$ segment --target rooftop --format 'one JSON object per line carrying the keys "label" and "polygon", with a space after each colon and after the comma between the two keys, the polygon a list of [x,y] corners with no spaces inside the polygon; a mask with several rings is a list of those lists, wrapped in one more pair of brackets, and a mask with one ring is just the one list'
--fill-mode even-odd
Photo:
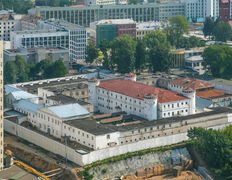
{"label": "rooftop", "polygon": [[106,81],[101,81],[98,87],[111,91],[121,94],[138,99],[143,100],[145,96],[149,95],[150,94],[154,95],[158,98],[158,102],[161,103],[165,103],[174,101],[178,101],[187,99],[189,99],[185,97],[177,94],[177,93],[167,90],[151,86],[146,85],[141,83],[128,80],[110,80]]}
{"label": "rooftop", "polygon": [[54,34],[58,32],[65,32],[67,31],[53,30],[28,30],[24,31],[14,31],[14,33],[19,34],[38,34],[47,33],[45,34],[49,33],[53,33]]}
{"label": "rooftop", "polygon": [[161,23],[157,21],[152,21],[148,22],[144,22],[138,23],[136,25],[136,30],[156,30],[160,28],[161,27]]}
{"label": "rooftop", "polygon": [[200,110],[204,110],[204,108],[208,108],[214,105],[214,102],[213,102],[209,100],[198,97],[196,97],[196,108]]}
{"label": "rooftop", "polygon": [[186,61],[203,61],[203,57],[201,56],[193,56],[186,58]]}
{"label": "rooftop", "polygon": [[232,109],[231,108],[221,107],[216,107],[218,108],[214,108],[209,111],[191,115],[187,116],[180,116],[161,119],[151,121],[141,120],[136,120],[132,121],[115,125],[113,124],[101,124],[99,123],[94,119],[89,118],[76,120],[68,121],[65,122],[65,123],[75,127],[83,130],[89,133],[96,135],[101,135],[109,133],[117,132],[118,131],[123,132],[131,130],[149,127],[159,126],[161,125],[180,122],[192,119],[195,119],[212,115],[220,114],[225,113],[232,113]]}
{"label": "rooftop", "polygon": [[60,104],[70,104],[77,103],[81,105],[86,105],[90,103],[84,101],[78,100],[72,97],[61,94],[58,94],[54,96],[50,96],[46,98],[49,99],[50,99],[59,103]]}
{"label": "rooftop", "polygon": [[38,113],[37,112],[38,109],[43,107],[43,106],[36,104],[27,100],[23,100],[25,99],[21,100],[17,103],[14,104],[14,107],[16,107],[28,110],[29,111],[34,113]]}
{"label": "rooftop", "polygon": [[19,91],[15,91],[11,92],[12,96],[17,100],[26,99],[38,98],[38,96],[27,92],[25,91],[21,91],[23,90]]}
{"label": "rooftop", "polygon": [[184,88],[189,88],[193,90],[197,90],[201,89],[212,88],[215,86],[211,84],[197,79],[195,79],[184,77],[185,78],[180,78],[169,81],[171,82],[169,83],[177,86],[180,86]]}
{"label": "rooftop", "polygon": [[79,119],[84,117],[89,116],[89,112],[84,108],[78,104],[76,103],[74,104],[70,104],[54,106],[47,107],[47,109],[48,109],[58,116],[60,118],[65,121],[75,119]]}
{"label": "rooftop", "polygon": [[22,91],[22,90],[12,85],[4,85],[5,91],[6,96],[7,95],[12,92],[17,91]]}
{"label": "rooftop", "polygon": [[[227,92],[225,91],[213,89],[209,89],[211,90],[200,91],[196,93],[196,96],[203,98],[209,99],[207,98],[213,98],[223,96],[227,94]],[[232,97],[232,94],[231,95]]]}
{"label": "rooftop", "polygon": [[103,25],[118,24],[135,24],[136,22],[134,20],[130,19],[111,19],[107,20],[102,20],[98,21],[97,25]]}

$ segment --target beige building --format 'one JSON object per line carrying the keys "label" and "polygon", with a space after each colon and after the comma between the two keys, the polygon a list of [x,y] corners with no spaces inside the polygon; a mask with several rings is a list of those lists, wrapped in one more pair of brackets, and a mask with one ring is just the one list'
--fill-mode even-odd
{"label": "beige building", "polygon": [[3,41],[0,41],[0,172],[3,168]]}

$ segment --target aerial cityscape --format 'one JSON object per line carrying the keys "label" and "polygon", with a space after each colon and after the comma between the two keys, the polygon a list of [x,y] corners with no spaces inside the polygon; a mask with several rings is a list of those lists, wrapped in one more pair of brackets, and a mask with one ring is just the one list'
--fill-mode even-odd
{"label": "aerial cityscape", "polygon": [[228,0],[0,0],[0,171],[0,179],[6,180],[232,180],[232,2]]}

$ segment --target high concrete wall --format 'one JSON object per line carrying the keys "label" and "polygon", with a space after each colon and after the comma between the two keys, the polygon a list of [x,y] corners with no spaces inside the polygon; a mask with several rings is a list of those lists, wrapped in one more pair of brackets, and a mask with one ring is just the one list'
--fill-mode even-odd
{"label": "high concrete wall", "polygon": [[[107,148],[99,150],[93,151],[87,154],[80,154],[73,149],[65,146],[65,145],[47,137],[26,128],[16,124],[11,121],[4,119],[4,130],[10,133],[26,140],[47,150],[56,154],[66,157],[65,152],[67,152],[67,159],[73,162],[82,166],[96,161],[105,159],[111,157],[127,153],[155,147],[163,146],[177,143],[188,139],[187,133],[182,133],[168,136],[164,136],[156,138],[143,140],[133,143]],[[219,129],[231,124],[232,123],[227,124],[214,126],[208,128]]]}
{"label": "high concrete wall", "polygon": [[124,154],[128,152],[132,152],[150,148],[168,145],[177,143],[188,139],[187,134],[188,133],[183,133],[174,135],[159,137],[157,138],[144,140],[129,144],[121,145],[109,148],[99,150],[90,152],[89,154],[83,155],[83,159],[82,159],[84,164],[89,164],[95,161],[106,159],[106,158],[116,156],[122,154]]}
{"label": "high concrete wall", "polygon": [[14,123],[8,120],[4,119],[4,130],[10,133],[28,141],[49,151],[62,156],[65,157],[66,157],[65,152],[67,152],[67,159],[75,163],[80,165],[84,165],[82,162],[82,156],[73,149],[68,147],[65,147],[65,145],[47,137],[33,131],[21,126]]}

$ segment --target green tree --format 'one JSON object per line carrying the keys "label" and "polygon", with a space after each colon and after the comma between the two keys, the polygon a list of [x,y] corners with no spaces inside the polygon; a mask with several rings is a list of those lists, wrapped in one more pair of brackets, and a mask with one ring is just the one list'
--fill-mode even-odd
{"label": "green tree", "polygon": [[16,58],[15,62],[17,69],[17,82],[24,82],[29,80],[28,73],[26,70],[27,70],[26,64],[24,60],[21,56],[17,55],[16,54]]}
{"label": "green tree", "polygon": [[128,4],[138,4],[142,1],[139,0],[128,0]]}
{"label": "green tree", "polygon": [[146,47],[145,43],[141,40],[137,40],[136,50],[135,57],[135,68],[137,72],[139,72],[143,70],[145,66],[146,60]]}
{"label": "green tree", "polygon": [[232,78],[232,70],[231,72],[232,66],[232,48],[226,45],[214,45],[205,49],[203,53],[204,64],[205,68],[209,68],[211,72],[214,77],[226,78],[228,79]]}
{"label": "green tree", "polygon": [[58,60],[56,61],[46,69],[45,73],[45,77],[48,78],[52,78],[63,77],[67,74],[67,70],[62,60]]}
{"label": "green tree", "polygon": [[203,32],[204,36],[207,37],[208,36],[212,36],[213,34],[213,29],[215,25],[214,19],[211,17],[207,17],[204,23]]}
{"label": "green tree", "polygon": [[232,170],[232,140],[231,136],[232,132],[232,126],[229,126],[222,130],[211,130],[213,129],[206,130],[202,128],[191,128],[188,132],[188,136],[195,141],[194,145],[198,152],[200,153],[211,169],[218,177],[214,178],[217,179],[228,179],[228,180],[232,178],[231,174]]}
{"label": "green tree", "polygon": [[230,40],[232,36],[232,31],[230,26],[228,22],[218,22],[213,29],[213,36],[214,36],[216,41],[220,41],[225,42],[228,40]]}
{"label": "green tree", "polygon": [[170,54],[169,51],[171,50],[163,45],[158,45],[160,46],[155,46],[151,49],[150,50],[148,54],[149,60],[152,66],[153,73],[154,72],[160,71],[161,72],[168,71],[169,68],[171,64]]}
{"label": "green tree", "polygon": [[103,40],[100,44],[99,49],[100,47],[100,50],[103,54],[104,55],[103,62],[103,67],[109,69],[110,69],[111,66],[110,65],[108,53],[108,51],[110,47],[109,42],[108,42],[105,40]]}
{"label": "green tree", "polygon": [[172,16],[168,18],[168,23],[167,23],[165,28],[165,32],[167,36],[168,41],[170,42],[172,46],[176,46],[178,45],[180,40],[183,35],[184,34],[188,34],[189,30],[189,23],[186,17],[185,16],[177,15],[176,16]]}
{"label": "green tree", "polygon": [[6,62],[6,63],[4,67],[4,78],[5,84],[9,84],[16,83],[17,77],[17,68],[14,61],[10,61]]}
{"label": "green tree", "polygon": [[49,71],[50,66],[52,66],[52,62],[50,60],[46,59],[42,60],[38,63],[36,64],[35,68],[36,72],[34,73],[40,78],[38,79],[43,79],[47,77],[50,72]]}
{"label": "green tree", "polygon": [[112,41],[111,44],[111,56],[110,58],[112,63],[116,65],[117,69],[120,73],[124,73],[133,72],[135,67],[134,66],[135,60],[136,42],[131,36],[125,35],[126,36],[119,37]]}
{"label": "green tree", "polygon": [[86,62],[91,64],[91,62],[92,64],[97,57],[98,59],[98,51],[95,46],[91,43],[89,43],[86,50]]}
{"label": "green tree", "polygon": [[143,39],[145,43],[147,48],[151,48],[155,46],[158,46],[162,44],[167,47],[170,47],[170,45],[167,39],[167,38],[166,34],[161,31],[154,31],[144,36],[144,39]]}
{"label": "green tree", "polygon": [[12,9],[17,13],[26,14],[28,10],[29,9],[33,7],[33,4],[31,0],[26,0],[22,2],[22,0],[1,0],[2,6],[6,9]]}

